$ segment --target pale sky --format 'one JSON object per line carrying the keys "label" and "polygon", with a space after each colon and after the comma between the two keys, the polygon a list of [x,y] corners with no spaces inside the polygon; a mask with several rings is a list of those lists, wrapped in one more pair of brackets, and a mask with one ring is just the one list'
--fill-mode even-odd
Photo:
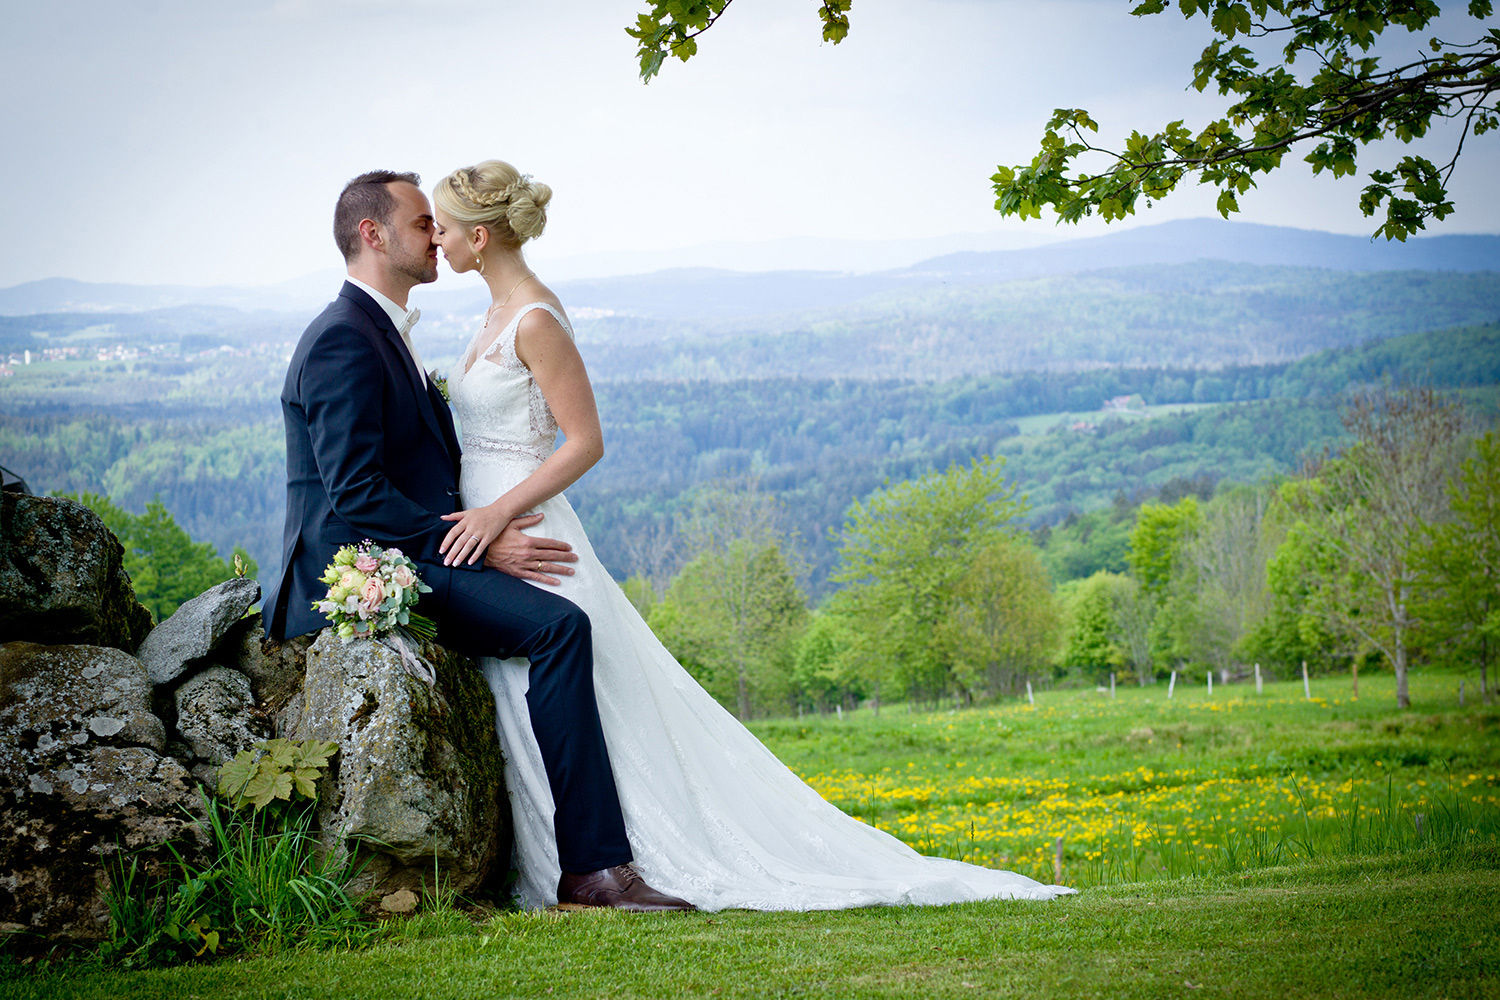
{"label": "pale sky", "polygon": [[[1128,0],[858,0],[848,41],[837,47],[821,43],[815,0],[736,0],[687,65],[672,61],[648,87],[637,80],[633,41],[623,31],[642,5],[634,0],[402,0],[80,1],[82,2],[11,4],[0,52],[7,154],[0,161],[12,237],[0,242],[0,287],[49,276],[144,283],[261,284],[294,278],[339,265],[329,232],[332,203],[347,178],[372,167],[419,170],[428,187],[450,169],[491,157],[505,158],[555,188],[547,233],[532,253],[533,264],[590,254],[806,237],[878,240],[1014,231],[1061,239],[1105,231],[1097,221],[1076,229],[1002,220],[993,210],[988,178],[996,166],[1029,159],[1054,106],[1091,109],[1107,142],[1179,117],[1199,126],[1223,100],[1185,90],[1208,29],[1172,13],[1139,20]],[[1366,234],[1375,226],[1356,209],[1360,181],[1314,178],[1300,164],[1241,199],[1245,221]],[[1500,170],[1500,146],[1493,133],[1470,139],[1451,188],[1459,210],[1430,233],[1500,232],[1500,201],[1485,189]],[[1169,199],[1131,224],[1213,215],[1211,192],[1191,189]]]}

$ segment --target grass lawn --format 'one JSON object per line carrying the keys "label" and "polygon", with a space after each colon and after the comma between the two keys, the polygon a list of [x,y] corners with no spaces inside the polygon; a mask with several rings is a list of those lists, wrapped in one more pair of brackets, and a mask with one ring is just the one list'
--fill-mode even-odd
{"label": "grass lawn", "polygon": [[1134,997],[1195,996],[1295,998],[1500,996],[1500,851],[1474,849],[1450,856],[1431,852],[1294,866],[1241,874],[1096,888],[1062,900],[797,914],[730,913],[653,917],[602,912],[504,915],[477,927],[434,928],[353,953],[307,952],[131,973],[68,966],[22,971],[0,984],[0,997],[32,1000],[273,998],[692,997]]}
{"label": "grass lawn", "polygon": [[1065,882],[1076,886],[1273,865],[1337,854],[1379,853],[1439,832],[1462,841],[1500,843],[1500,707],[1476,705],[1471,682],[1466,706],[1458,706],[1458,677],[1430,673],[1411,675],[1412,709],[1396,710],[1393,677],[1365,676],[1354,699],[1349,677],[1314,679],[1307,699],[1300,680],[1268,683],[1257,696],[1253,682],[1218,686],[1210,695],[1202,676],[1180,679],[1170,700],[1166,684],[1117,686],[1115,698],[1091,689],[1038,693],[1035,707],[1019,702],[962,711],[908,712],[904,706],[834,717],[769,720],[751,727],[793,769],[843,810],[890,831],[922,851],[1025,872],[1052,881],[1055,838],[1063,838]]}
{"label": "grass lawn", "polygon": [[1458,997],[1500,994],[1500,708],[1457,704],[1457,677],[1421,673],[1412,678],[1413,709],[1396,710],[1390,677],[1366,677],[1355,700],[1347,677],[1314,681],[1310,700],[1295,683],[1206,687],[1183,679],[1169,701],[1165,686],[1037,693],[1037,705],[1011,704],[953,712],[909,712],[902,706],[830,717],[762,721],[752,727],[786,762],[843,807],[929,851],[1051,876],[1054,838],[1064,838],[1063,880],[1083,891],[1053,902],[1007,902],[801,914],[724,913],[646,918],[613,913],[503,913],[478,923],[442,910],[390,926],[378,943],[358,950],[284,952],[147,971],[106,970],[89,958],[22,965],[0,959],[0,998],[60,998],[713,997]]}

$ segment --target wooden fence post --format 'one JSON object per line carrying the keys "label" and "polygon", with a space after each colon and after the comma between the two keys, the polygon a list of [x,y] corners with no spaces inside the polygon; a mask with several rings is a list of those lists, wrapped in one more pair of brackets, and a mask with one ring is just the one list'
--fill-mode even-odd
{"label": "wooden fence post", "polygon": [[1026,682],[1026,691],[1028,702],[1033,708],[1035,706],[1035,702],[1031,680],[1030,682],[1029,678]]}
{"label": "wooden fence post", "polygon": [[1254,667],[1256,690],[1257,695],[1263,694],[1262,677],[1260,664],[1257,662]]}
{"label": "wooden fence post", "polygon": [[1302,670],[1302,676],[1304,684],[1304,692],[1306,700],[1311,700],[1309,680],[1307,664],[1304,659],[1301,664]]}
{"label": "wooden fence post", "polygon": [[1116,672],[1111,670],[1110,679],[1110,695],[1111,699],[1115,698],[1116,678]]}
{"label": "wooden fence post", "polygon": [[1207,693],[1211,696],[1213,692],[1213,672],[1211,668],[1207,674]]}
{"label": "wooden fence post", "polygon": [[1168,700],[1173,697],[1177,675],[1177,670],[1172,670],[1169,682],[1169,688],[1167,694]]}

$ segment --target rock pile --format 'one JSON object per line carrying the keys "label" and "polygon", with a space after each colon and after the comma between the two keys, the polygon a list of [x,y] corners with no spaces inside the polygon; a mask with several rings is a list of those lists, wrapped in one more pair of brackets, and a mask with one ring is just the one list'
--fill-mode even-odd
{"label": "rock pile", "polygon": [[191,859],[204,853],[202,787],[214,788],[218,766],[272,735],[335,740],[341,748],[320,788],[319,819],[329,847],[366,854],[362,888],[377,898],[430,883],[435,863],[445,882],[464,893],[503,873],[510,839],[492,697],[473,662],[429,644],[422,652],[437,668],[438,685],[431,689],[402,670],[398,655],[377,640],[341,644],[330,632],[279,642],[267,639],[251,607],[260,595],[254,580],[232,579],[191,600],[153,630],[123,568],[121,546],[94,513],[71,500],[0,494],[0,816],[0,934],[24,931],[53,938],[98,939],[108,928],[103,894],[111,862],[129,856],[149,875],[163,871],[171,846]]}

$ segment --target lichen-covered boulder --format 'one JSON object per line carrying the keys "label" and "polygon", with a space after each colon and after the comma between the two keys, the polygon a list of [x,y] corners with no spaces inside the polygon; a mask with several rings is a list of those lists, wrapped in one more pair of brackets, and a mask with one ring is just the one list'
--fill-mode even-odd
{"label": "lichen-covered boulder", "polygon": [[256,709],[249,679],[236,671],[223,667],[212,667],[194,675],[176,689],[174,696],[177,715],[176,729],[196,760],[211,769],[220,767],[242,750],[250,749],[258,742],[271,737],[270,721]]}
{"label": "lichen-covered boulder", "polygon": [[169,617],[149,633],[136,651],[136,655],[146,667],[153,683],[159,685],[171,683],[187,672],[195,663],[207,657],[260,596],[259,586],[253,578],[232,578],[185,602]]}
{"label": "lichen-covered boulder", "polygon": [[46,644],[85,644],[134,651],[151,629],[151,614],[136,599],[123,563],[123,547],[94,512],[72,500],[0,492],[0,642],[22,640]]}
{"label": "lichen-covered boulder", "polygon": [[292,739],[314,738],[335,741],[341,749],[320,790],[319,820],[329,845],[359,850],[369,860],[358,886],[383,895],[432,883],[435,866],[444,882],[460,893],[474,890],[504,872],[510,845],[510,816],[504,800],[501,753],[496,733],[493,695],[473,661],[429,644],[421,652],[437,671],[434,688],[407,673],[398,654],[378,640],[358,640],[344,645],[326,629],[308,651],[305,685],[279,718],[278,733]]}
{"label": "lichen-covered boulder", "polygon": [[262,615],[258,613],[242,618],[217,649],[214,659],[248,677],[257,707],[272,716],[280,712],[302,687],[307,651],[317,637],[316,633],[279,641],[265,637]]}
{"label": "lichen-covered boulder", "polygon": [[0,922],[21,926],[47,937],[95,940],[107,931],[107,913],[103,900],[110,862],[122,850],[139,860],[148,876],[161,873],[172,858],[164,846],[171,841],[190,858],[202,844],[202,830],[193,823],[202,806],[184,765],[162,754],[166,735],[162,721],[150,712],[152,687],[143,665],[119,649],[81,646],[49,646],[14,641],[0,646],[0,816]]}

